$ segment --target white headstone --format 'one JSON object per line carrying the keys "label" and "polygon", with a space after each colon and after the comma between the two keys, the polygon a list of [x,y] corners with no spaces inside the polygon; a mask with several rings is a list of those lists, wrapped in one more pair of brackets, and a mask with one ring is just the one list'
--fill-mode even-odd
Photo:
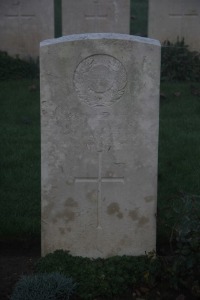
{"label": "white headstone", "polygon": [[129,34],[130,30],[130,0],[70,0],[62,0],[62,29],[63,35],[75,34],[86,33],[111,32],[116,33],[122,33]]}
{"label": "white headstone", "polygon": [[161,42],[168,40],[172,42],[176,42],[178,37],[180,39],[184,38],[186,44],[189,45],[191,50],[195,50],[200,51],[200,0],[149,0],[149,6],[148,29],[148,35],[149,37],[158,39]]}
{"label": "white headstone", "polygon": [[40,41],[54,37],[54,0],[0,0],[0,51],[5,51],[9,54],[13,56],[18,55],[21,57],[33,57],[35,58],[39,56],[39,45]]}
{"label": "white headstone", "polygon": [[104,257],[116,255],[141,255],[156,248],[156,221],[157,177],[158,128],[159,106],[160,50],[160,43],[154,40],[119,34],[85,34],[69,36],[42,42],[40,55],[41,69],[41,124],[42,138],[41,142],[42,152],[42,251],[43,255],[58,249],[68,250],[74,255],[93,257]]}

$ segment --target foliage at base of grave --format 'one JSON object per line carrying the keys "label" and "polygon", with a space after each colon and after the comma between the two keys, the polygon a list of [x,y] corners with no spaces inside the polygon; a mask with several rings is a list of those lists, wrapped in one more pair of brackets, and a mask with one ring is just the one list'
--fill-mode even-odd
{"label": "foliage at base of grave", "polygon": [[180,40],[179,39],[174,44],[169,41],[165,41],[162,46],[161,67],[161,79],[169,81],[200,81],[200,53],[194,51],[190,51],[184,41],[184,39]]}
{"label": "foliage at base of grave", "polygon": [[[87,300],[96,299],[101,296],[104,299],[112,299],[116,297],[135,294],[136,296],[151,300],[154,299],[175,299],[182,295],[182,299],[200,299],[200,238],[199,234],[200,230],[200,196],[182,194],[181,205],[176,202],[171,206],[171,210],[176,216],[174,225],[172,228],[171,241],[171,250],[164,256],[156,256],[154,252],[147,255],[139,257],[127,256],[117,256],[104,259],[92,259],[80,257],[75,257],[65,251],[59,250],[40,259],[35,269],[39,272],[59,272],[68,277],[72,277],[77,283],[77,295],[82,299]],[[168,215],[166,210],[166,218],[170,224],[170,211]]]}
{"label": "foliage at base of grave", "polygon": [[[193,296],[200,298],[200,233],[200,196],[196,195],[190,195],[183,193],[181,193],[179,201],[176,199],[170,203],[170,207],[165,210],[165,221],[171,228],[171,232],[170,245],[172,258],[166,269],[167,271],[167,276],[169,279],[170,287],[176,290],[181,289],[185,289]],[[172,228],[170,224],[173,224]],[[159,224],[162,226],[162,223]]]}
{"label": "foliage at base of grave", "polygon": [[36,268],[40,272],[50,272],[58,271],[66,276],[73,276],[77,283],[77,293],[78,299],[88,300],[99,299],[116,299],[116,297],[125,297],[129,295],[134,295],[148,300],[157,299],[176,299],[180,294],[187,298],[180,299],[199,299],[200,295],[200,282],[199,257],[193,259],[193,264],[189,266],[188,259],[192,259],[192,257],[178,252],[173,256],[157,256],[153,253],[142,257],[136,257],[126,256],[118,257],[118,256],[106,259],[93,259],[72,256],[67,252],[60,250],[46,256],[39,261]]}
{"label": "foliage at base of grave", "polygon": [[74,292],[76,285],[71,278],[67,278],[59,273],[52,273],[50,274],[40,274],[29,276],[23,276],[16,285],[13,293],[10,300],[39,300],[68,300]]}
{"label": "foliage at base of grave", "polygon": [[77,293],[80,298],[85,300],[94,299],[98,297],[102,297],[105,299],[110,299],[116,296],[124,295],[133,289],[136,289],[139,284],[145,286],[147,282],[152,285],[156,282],[156,278],[160,276],[161,269],[159,260],[153,258],[155,256],[144,256],[140,257],[124,256],[121,257],[117,256],[105,259],[97,258],[99,259],[92,259],[80,257],[75,257],[69,254],[69,252],[59,250],[51,254],[49,254],[45,257],[40,259],[36,268],[38,272],[53,272],[57,271],[73,278],[77,283]]}
{"label": "foliage at base of grave", "polygon": [[27,79],[31,79],[38,78],[39,76],[39,62],[37,59],[36,61],[31,58],[27,60],[23,60],[18,57],[12,57],[10,56],[5,52],[0,51],[0,80],[19,79],[23,79],[23,78]]}

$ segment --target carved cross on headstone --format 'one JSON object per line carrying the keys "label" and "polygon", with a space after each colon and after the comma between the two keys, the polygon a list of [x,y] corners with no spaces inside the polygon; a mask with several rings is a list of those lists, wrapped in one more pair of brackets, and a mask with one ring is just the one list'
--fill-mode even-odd
{"label": "carved cross on headstone", "polygon": [[[33,12],[29,13],[28,13],[25,11],[23,11],[23,2],[18,0],[13,0],[9,8],[8,9],[7,13],[5,13],[4,17],[10,20],[11,19],[16,19],[16,23],[18,35],[19,37],[18,41],[19,47],[21,47],[22,48],[21,51],[23,51],[23,38],[22,32],[24,31],[24,27],[23,26],[24,22],[22,21],[26,20],[27,22],[31,22],[29,21],[32,20],[36,17],[34,13]],[[29,7],[27,3],[25,7]]]}
{"label": "carved cross on headstone", "polygon": [[97,185],[97,228],[100,229],[101,229],[101,215],[102,197],[102,183],[124,183],[124,177],[102,177],[102,150],[100,151],[98,151],[98,177],[76,177],[75,179],[75,183],[96,183]]}
{"label": "carved cross on headstone", "polygon": [[190,21],[193,22],[194,20],[194,19],[198,18],[198,10],[194,8],[192,8],[192,5],[189,5],[189,6],[185,3],[181,1],[179,3],[175,3],[177,4],[176,7],[173,7],[173,5],[171,10],[170,10],[168,15],[170,19],[176,22],[176,25],[174,25],[176,29],[174,30],[177,32],[177,36],[182,37],[186,36],[185,35],[185,29],[184,24],[186,24]]}
{"label": "carved cross on headstone", "polygon": [[93,0],[93,13],[85,13],[85,19],[93,22],[93,26],[95,30],[97,30],[99,25],[98,22],[100,21],[104,21],[107,17],[108,16],[106,12],[102,12],[102,7],[101,0]]}
{"label": "carved cross on headstone", "polygon": [[170,14],[169,12],[169,17],[181,18],[188,17],[196,17],[198,16],[198,12],[197,9],[194,8],[194,9],[190,6],[192,5],[187,6],[184,2],[175,3],[178,5],[174,8],[174,3],[173,5]]}
{"label": "carved cross on headstone", "polygon": [[10,9],[10,12],[6,13],[5,16],[9,18],[18,18],[19,22],[24,18],[26,19],[27,18],[34,18],[35,16],[35,14],[31,13],[32,14],[27,13],[23,13],[21,7],[21,1],[19,1],[15,0],[17,1],[12,1],[12,2],[11,6],[12,5]]}
{"label": "carved cross on headstone", "polygon": [[194,10],[193,11],[186,13],[170,13],[169,16],[172,17],[197,17],[198,16],[198,12]]}

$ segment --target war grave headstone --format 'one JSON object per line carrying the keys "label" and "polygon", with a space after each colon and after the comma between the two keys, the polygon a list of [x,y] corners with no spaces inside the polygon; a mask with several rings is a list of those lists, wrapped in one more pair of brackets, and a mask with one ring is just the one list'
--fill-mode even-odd
{"label": "war grave headstone", "polygon": [[54,0],[1,0],[0,3],[0,51],[6,51],[9,55],[23,57],[31,57],[35,58],[39,56],[39,45],[40,41],[54,37]]}
{"label": "war grave headstone", "polygon": [[148,36],[151,38],[155,38],[162,42],[168,40],[172,42],[176,42],[178,37],[180,41],[184,37],[185,42],[190,48],[192,50],[200,51],[200,38],[199,40],[200,32],[200,1],[198,0],[149,0],[149,5],[148,28]]}
{"label": "war grave headstone", "polygon": [[156,40],[120,34],[100,34],[96,33],[66,36],[58,39],[47,40],[41,43],[40,57],[41,83],[41,134],[42,168],[42,254],[44,255],[57,249],[69,250],[73,255],[79,255],[85,257],[106,257],[116,255],[141,255],[153,250],[156,246],[157,168],[159,101],[160,56],[160,43]]}
{"label": "war grave headstone", "polygon": [[130,30],[130,0],[80,0],[62,0],[62,31],[63,35],[75,34],[86,33],[99,33],[103,32],[108,33],[108,32],[129,34]]}

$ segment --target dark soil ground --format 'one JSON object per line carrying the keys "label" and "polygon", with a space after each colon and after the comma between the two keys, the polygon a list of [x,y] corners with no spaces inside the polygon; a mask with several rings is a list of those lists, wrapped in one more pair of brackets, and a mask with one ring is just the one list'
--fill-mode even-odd
{"label": "dark soil ground", "polygon": [[24,240],[15,240],[0,240],[0,300],[8,300],[13,290],[15,284],[19,279],[23,275],[32,274],[35,262],[37,261],[40,256],[40,239]]}

